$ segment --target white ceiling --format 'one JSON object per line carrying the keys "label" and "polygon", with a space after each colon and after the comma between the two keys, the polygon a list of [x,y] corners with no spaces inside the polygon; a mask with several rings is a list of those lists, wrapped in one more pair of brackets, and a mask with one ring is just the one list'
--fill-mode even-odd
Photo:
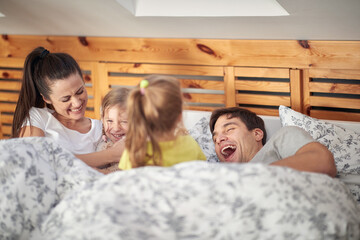
{"label": "white ceiling", "polygon": [[0,18],[0,34],[46,35],[95,36],[124,37],[165,38],[201,38],[224,39],[296,39],[319,40],[360,40],[360,0],[280,0],[276,1],[291,15],[274,17],[136,17],[115,0],[0,0],[0,12],[6,16]]}

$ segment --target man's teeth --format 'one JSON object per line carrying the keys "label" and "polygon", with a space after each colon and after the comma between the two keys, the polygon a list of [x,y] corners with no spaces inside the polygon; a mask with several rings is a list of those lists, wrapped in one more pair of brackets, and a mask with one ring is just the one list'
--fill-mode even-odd
{"label": "man's teeth", "polygon": [[228,146],[224,147],[221,151],[222,154],[226,156],[230,155],[226,152],[225,151],[225,150],[230,149],[236,149],[236,147],[234,146]]}

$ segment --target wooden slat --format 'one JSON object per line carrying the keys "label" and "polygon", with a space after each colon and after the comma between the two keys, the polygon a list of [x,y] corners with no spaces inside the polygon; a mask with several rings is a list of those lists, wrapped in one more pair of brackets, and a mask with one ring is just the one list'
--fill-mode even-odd
{"label": "wooden slat", "polygon": [[360,100],[358,99],[339,98],[331,97],[325,97],[311,96],[310,98],[310,102],[311,106],[325,107],[342,108],[356,109],[360,109]]}
{"label": "wooden slat", "polygon": [[188,93],[183,93],[185,100],[185,102],[205,103],[221,104],[225,104],[225,96],[220,94],[206,94]]}
{"label": "wooden slat", "polygon": [[224,67],[224,85],[225,97],[225,101],[226,107],[232,107],[236,106],[235,89],[235,83],[234,68],[232,67]]}
{"label": "wooden slat", "polygon": [[94,88],[92,87],[86,87],[87,92],[88,96],[94,96]]}
{"label": "wooden slat", "polygon": [[[23,68],[25,58],[28,53],[28,52],[27,52],[23,54],[24,56],[19,57],[21,58],[14,58],[13,56],[9,57],[7,56],[10,56],[5,54],[1,51],[7,51],[5,46],[2,46],[2,48],[0,48],[0,52],[2,52],[2,57],[0,57],[0,65],[1,67],[12,68]],[[24,45],[23,47],[20,47],[20,49],[24,49]],[[32,48],[29,52],[31,51],[33,50]]]}
{"label": "wooden slat", "polygon": [[345,69],[310,69],[309,72],[310,77],[313,78],[320,78],[347,79],[360,79],[360,69],[349,69],[343,70]]}
{"label": "wooden slat", "polygon": [[291,96],[290,94],[291,107],[292,109],[299,112],[303,112],[303,98],[302,94],[303,90],[302,91],[303,85],[301,79],[301,74],[300,70],[296,69],[291,69],[290,72],[290,82]]}
{"label": "wooden slat", "polygon": [[290,92],[290,84],[286,82],[279,82],[259,81],[237,80],[236,80],[235,83],[235,89],[237,90],[256,91],[278,92]]}
{"label": "wooden slat", "polygon": [[108,80],[109,85],[115,85],[130,86],[134,86],[138,84],[143,78],[144,77],[130,77],[114,76],[110,76],[109,75]]}
{"label": "wooden slat", "polygon": [[224,90],[224,82],[220,81],[205,80],[191,79],[184,79],[178,78],[179,82],[180,81],[182,89],[183,88],[192,88],[196,89],[213,90]]}
{"label": "wooden slat", "polygon": [[0,39],[0,58],[23,58],[38,45],[43,46],[53,52],[70,52],[78,61],[107,61],[141,63],[160,63],[175,64],[231,66],[274,67],[305,68],[352,69],[360,69],[360,41],[319,41],[313,40],[309,41],[285,40],[242,40],[220,39],[172,39],[138,38],[94,37],[14,35],[7,35],[7,38]]}
{"label": "wooden slat", "polygon": [[90,99],[89,97],[87,104],[87,107],[94,107],[94,99]]}
{"label": "wooden slat", "polygon": [[13,115],[3,114],[1,114],[1,123],[12,124],[13,119]]}
{"label": "wooden slat", "polygon": [[206,76],[223,76],[223,72],[221,67],[201,66],[179,65],[174,65],[144,64],[137,63],[133,64],[128,64],[108,63],[107,66],[109,72],[131,73],[136,74],[156,74],[179,75],[183,75]]}
{"label": "wooden slat", "polygon": [[[205,80],[193,79],[184,79],[178,78],[181,84],[182,89],[183,88],[194,88],[198,89],[217,90],[223,90],[224,88],[224,83],[219,81],[214,81],[203,79]],[[113,76],[109,76],[108,79],[110,85],[129,86],[135,86],[144,78],[140,77],[129,77]]]}
{"label": "wooden slat", "polygon": [[310,83],[309,71],[310,70],[307,69],[303,70],[303,76],[302,80],[303,84],[303,94],[302,92],[303,100],[303,109],[302,113],[308,115],[310,114],[310,107],[311,109],[310,100],[310,90],[309,81]]}
{"label": "wooden slat", "polygon": [[245,108],[253,112],[254,112],[259,115],[272,116],[279,116],[279,112],[278,109],[273,109],[259,108],[243,107]]}
{"label": "wooden slat", "polygon": [[93,73],[95,81],[94,88],[95,86],[95,93],[94,91],[95,97],[94,95],[95,99],[94,105],[95,103],[94,110],[95,118],[100,119],[101,115],[100,108],[101,108],[101,104],[104,97],[108,92],[110,90],[109,85],[108,73],[107,66],[105,63],[97,63],[93,62],[92,65]]}
{"label": "wooden slat", "polygon": [[3,112],[14,112],[16,107],[16,103],[1,103],[0,106],[0,111]]}
{"label": "wooden slat", "polygon": [[[342,112],[334,111],[316,110],[311,110],[310,112],[310,116],[319,119],[335,120],[350,121],[355,121],[360,122],[360,113]],[[360,133],[360,128],[359,131]]]}
{"label": "wooden slat", "polygon": [[18,93],[8,92],[1,92],[0,97],[0,101],[16,102],[17,102],[19,95]]}
{"label": "wooden slat", "polygon": [[244,77],[248,77],[267,78],[289,78],[289,69],[268,68],[244,68],[236,67],[234,72],[235,74],[235,76]]}
{"label": "wooden slat", "polygon": [[2,126],[2,131],[3,135],[11,135],[12,133],[12,127],[7,125],[2,125],[1,128]]}
{"label": "wooden slat", "polygon": [[262,105],[273,106],[286,105],[290,105],[290,97],[286,96],[273,96],[269,95],[251,94],[236,94],[236,103],[239,104],[245,104]]}
{"label": "wooden slat", "polygon": [[309,83],[310,91],[313,92],[330,93],[334,93],[353,94],[360,94],[360,84],[350,84],[332,83],[312,82]]}
{"label": "wooden slat", "polygon": [[217,107],[201,106],[191,106],[184,104],[184,110],[191,110],[206,111],[212,111],[216,109]]}
{"label": "wooden slat", "polygon": [[6,81],[0,80],[0,90],[11,90],[13,91],[20,90],[21,86],[21,82],[19,81]]}
{"label": "wooden slat", "polygon": [[[0,78],[5,79],[21,79],[22,77],[22,71],[20,70],[3,69],[0,69]],[[3,67],[1,64],[0,67]]]}
{"label": "wooden slat", "polygon": [[85,114],[86,117],[96,119],[100,119],[95,116],[95,112],[93,111],[86,111]]}
{"label": "wooden slat", "polygon": [[0,114],[0,139],[3,139],[4,135],[3,137],[3,132],[2,127],[3,121],[1,111]]}

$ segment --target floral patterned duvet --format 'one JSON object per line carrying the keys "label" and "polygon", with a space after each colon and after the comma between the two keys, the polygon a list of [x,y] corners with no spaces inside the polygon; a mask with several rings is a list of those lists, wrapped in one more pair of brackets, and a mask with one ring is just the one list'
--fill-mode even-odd
{"label": "floral patterned duvet", "polygon": [[319,174],[299,172],[286,168],[256,164],[224,164],[199,161],[182,163],[169,168],[153,167],[146,167],[104,175],[95,171],[58,145],[46,138],[26,138],[0,141],[0,239],[44,239],[48,240],[69,239],[360,239],[360,209],[347,188],[341,181]]}

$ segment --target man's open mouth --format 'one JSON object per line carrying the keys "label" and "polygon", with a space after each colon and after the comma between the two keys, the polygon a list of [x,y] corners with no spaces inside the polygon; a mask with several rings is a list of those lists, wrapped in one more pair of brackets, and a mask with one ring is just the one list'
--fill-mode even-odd
{"label": "man's open mouth", "polygon": [[227,159],[228,158],[235,152],[236,148],[236,146],[234,145],[228,145],[224,147],[221,150],[222,155]]}

